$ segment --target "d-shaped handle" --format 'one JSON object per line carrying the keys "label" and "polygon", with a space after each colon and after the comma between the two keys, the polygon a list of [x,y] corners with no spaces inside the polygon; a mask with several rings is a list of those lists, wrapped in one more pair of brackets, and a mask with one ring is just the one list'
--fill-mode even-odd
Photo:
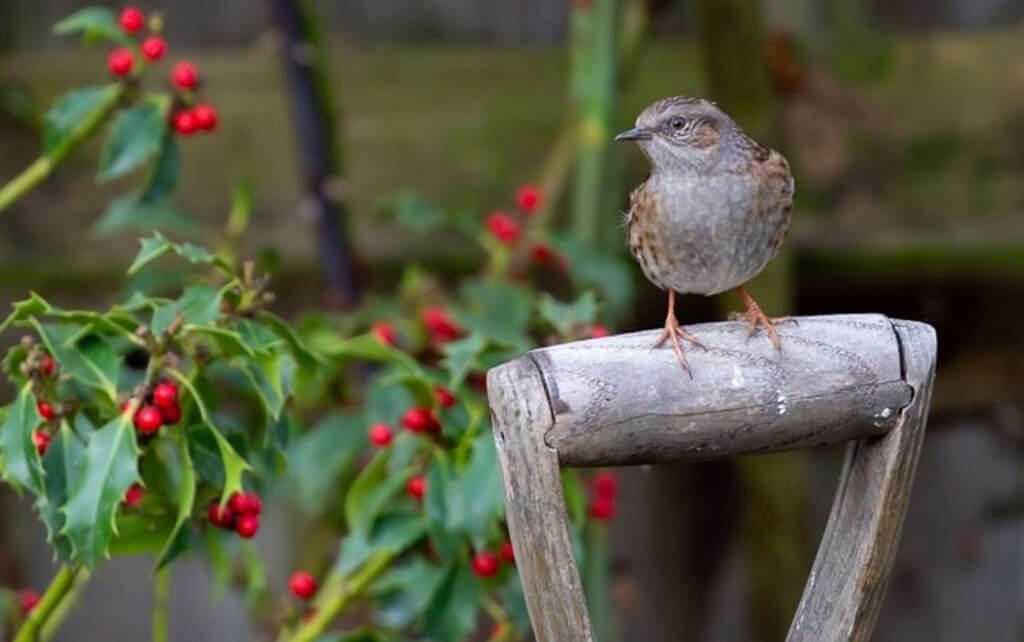
{"label": "d-shaped handle", "polygon": [[508,524],[537,642],[593,642],[593,636],[571,544],[559,466],[590,466],[705,460],[855,440],[850,446],[825,534],[787,640],[806,642],[868,640],[873,628],[895,552],[924,431],[936,356],[935,330],[925,324],[892,320],[876,314],[800,318],[780,328],[783,349],[777,354],[763,336],[749,339],[741,323],[721,323],[687,327],[708,349],[688,349],[692,378],[683,370],[670,349],[651,350],[657,332],[644,332],[566,344],[534,351],[488,372],[488,394],[505,486]]}

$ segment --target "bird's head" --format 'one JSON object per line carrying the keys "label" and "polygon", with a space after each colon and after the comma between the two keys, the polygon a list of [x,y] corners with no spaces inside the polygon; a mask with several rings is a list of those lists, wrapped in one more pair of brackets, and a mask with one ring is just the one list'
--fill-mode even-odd
{"label": "bird's head", "polygon": [[736,126],[730,118],[713,103],[704,99],[678,96],[659,100],[643,110],[636,120],[635,127],[619,134],[615,140],[634,140],[650,161],[654,171],[699,171],[709,168],[718,160],[724,143]]}

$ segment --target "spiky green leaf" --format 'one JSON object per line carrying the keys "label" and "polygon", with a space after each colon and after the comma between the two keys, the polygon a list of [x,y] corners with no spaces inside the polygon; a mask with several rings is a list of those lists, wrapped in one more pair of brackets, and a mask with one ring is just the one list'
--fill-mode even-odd
{"label": "spiky green leaf", "polygon": [[0,457],[4,462],[3,472],[4,479],[30,491],[37,496],[43,495],[45,487],[43,465],[37,453],[33,438],[33,433],[42,421],[36,411],[36,400],[31,391],[30,386],[26,385],[21,388],[15,400],[9,408],[0,433]]}

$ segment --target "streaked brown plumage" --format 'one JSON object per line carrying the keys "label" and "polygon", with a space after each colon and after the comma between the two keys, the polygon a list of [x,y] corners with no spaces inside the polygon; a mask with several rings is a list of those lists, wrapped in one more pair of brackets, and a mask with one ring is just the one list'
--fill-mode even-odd
{"label": "streaked brown plumage", "polygon": [[675,292],[713,295],[736,287],[748,308],[740,317],[747,321],[752,335],[760,324],[777,349],[781,346],[775,325],[743,288],[776,254],[786,234],[792,210],[794,185],[787,161],[782,155],[755,142],[713,103],[699,98],[673,97],[656,102],[644,110],[637,119],[635,128],[618,135],[617,140],[636,140],[652,166],[649,178],[632,192],[626,221],[629,247],[648,279],[661,289],[668,290],[668,310],[664,331],[656,346],[670,340],[683,367],[687,366],[679,339],[701,346],[678,324],[674,312]]}

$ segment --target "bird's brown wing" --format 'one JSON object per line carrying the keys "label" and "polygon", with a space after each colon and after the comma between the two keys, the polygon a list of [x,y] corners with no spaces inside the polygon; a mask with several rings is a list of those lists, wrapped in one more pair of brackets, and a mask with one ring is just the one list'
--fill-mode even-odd
{"label": "bird's brown wing", "polygon": [[792,213],[795,190],[795,184],[787,161],[778,151],[769,150],[765,158],[756,162],[756,173],[761,176],[758,202],[761,216],[772,219],[774,233],[770,243],[772,247],[778,247],[784,240]]}

